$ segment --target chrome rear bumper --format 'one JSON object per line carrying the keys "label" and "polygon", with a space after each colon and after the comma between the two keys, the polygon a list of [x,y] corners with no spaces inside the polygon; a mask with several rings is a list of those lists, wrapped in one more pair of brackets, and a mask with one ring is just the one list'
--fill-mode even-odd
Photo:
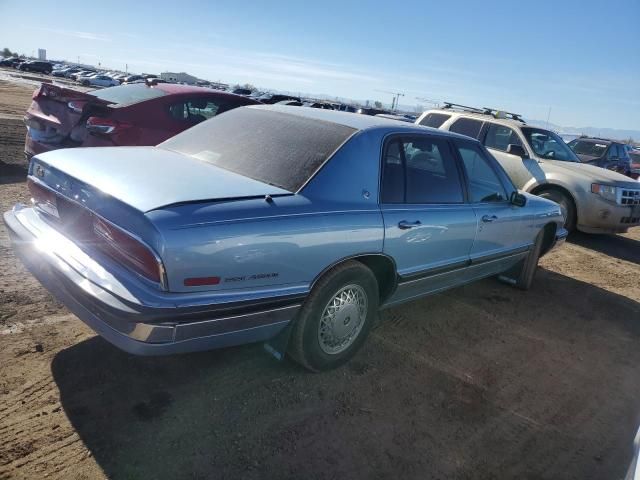
{"label": "chrome rear bumper", "polygon": [[97,333],[116,346],[132,354],[145,355],[161,355],[213,349],[267,340],[275,336],[295,317],[303,299],[299,296],[282,297],[246,302],[200,304],[196,306],[178,307],[175,298],[163,305],[155,301],[151,304],[140,303],[140,296],[125,291],[118,295],[95,282],[87,275],[82,274],[72,255],[67,258],[52,245],[44,247],[35,234],[20,221],[21,206],[4,214],[4,221],[8,229],[15,251],[25,265],[42,284],[50,292],[72,312]]}

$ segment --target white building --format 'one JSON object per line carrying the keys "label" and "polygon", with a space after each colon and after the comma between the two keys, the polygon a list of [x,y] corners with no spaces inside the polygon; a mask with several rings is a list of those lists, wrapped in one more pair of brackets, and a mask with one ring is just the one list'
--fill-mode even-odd
{"label": "white building", "polygon": [[196,84],[198,78],[183,72],[176,73],[172,72],[163,72],[160,74],[160,78],[168,82],[177,83]]}
{"label": "white building", "polygon": [[42,61],[46,61],[46,49],[38,49],[38,60]]}

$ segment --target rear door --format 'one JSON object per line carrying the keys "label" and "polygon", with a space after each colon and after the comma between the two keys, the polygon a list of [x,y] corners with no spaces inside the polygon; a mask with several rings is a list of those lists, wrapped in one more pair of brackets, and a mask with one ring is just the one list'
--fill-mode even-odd
{"label": "rear door", "polygon": [[402,301],[457,284],[463,278],[476,232],[476,217],[472,206],[465,202],[462,173],[451,149],[451,145],[445,138],[428,135],[392,136],[384,143],[381,190],[381,207],[385,228],[384,252],[394,259],[400,279],[398,287],[389,304]]}
{"label": "rear door", "polygon": [[478,278],[503,271],[516,262],[525,254],[531,243],[531,232],[524,228],[523,209],[510,203],[511,190],[503,173],[501,173],[495,162],[477,143],[456,139],[454,142],[455,148],[464,167],[464,172],[467,180],[468,198],[478,219],[475,239],[470,252],[471,266],[468,271],[468,279]]}

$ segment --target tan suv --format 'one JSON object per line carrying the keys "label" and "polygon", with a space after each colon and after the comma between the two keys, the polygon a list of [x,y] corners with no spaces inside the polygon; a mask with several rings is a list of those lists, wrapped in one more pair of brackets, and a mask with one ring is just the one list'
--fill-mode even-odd
{"label": "tan suv", "polygon": [[582,163],[562,139],[552,131],[527,125],[520,115],[491,109],[482,109],[447,103],[442,109],[426,111],[416,120],[417,124],[458,133],[478,139],[498,161],[507,172],[516,186],[521,190],[553,200],[560,205],[565,219],[565,228],[570,231],[575,229],[589,233],[623,233],[632,227],[640,225],[640,183],[615,172]]}

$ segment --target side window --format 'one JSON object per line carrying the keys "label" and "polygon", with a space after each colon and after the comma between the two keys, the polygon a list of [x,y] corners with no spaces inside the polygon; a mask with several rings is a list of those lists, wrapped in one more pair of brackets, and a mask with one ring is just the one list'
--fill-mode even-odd
{"label": "side window", "polygon": [[407,137],[390,142],[387,146],[383,160],[382,203],[389,203],[428,204],[428,203],[460,203],[464,201],[462,185],[456,163],[450,152],[449,147],[446,141],[425,136]]}
{"label": "side window", "polygon": [[468,177],[470,201],[474,203],[489,202],[497,202],[506,201],[508,197],[502,184],[497,174],[478,146],[464,143],[455,143],[461,157]]}
{"label": "side window", "polygon": [[438,113],[429,113],[424,117],[420,123],[421,125],[434,128],[438,128],[446,121],[450,118],[450,115]]}
{"label": "side window", "polygon": [[223,109],[221,104],[207,99],[193,99],[174,104],[169,107],[169,112],[172,118],[195,124],[210,119]]}
{"label": "side window", "polygon": [[484,144],[487,148],[492,148],[506,152],[508,145],[513,144],[523,146],[516,132],[510,128],[505,126],[492,123],[490,123],[485,137]]}
{"label": "side window", "polygon": [[449,129],[449,131],[457,133],[471,137],[477,139],[481,130],[483,122],[478,120],[467,118],[460,118],[454,122]]}
{"label": "side window", "polygon": [[405,174],[402,157],[400,152],[401,146],[401,140],[397,139],[388,143],[383,156],[383,177],[381,193],[382,199],[382,203],[403,203],[405,192]]}
{"label": "side window", "polygon": [[618,145],[619,151],[619,155],[621,159],[628,160],[630,159],[629,153],[627,148],[626,145]]}

